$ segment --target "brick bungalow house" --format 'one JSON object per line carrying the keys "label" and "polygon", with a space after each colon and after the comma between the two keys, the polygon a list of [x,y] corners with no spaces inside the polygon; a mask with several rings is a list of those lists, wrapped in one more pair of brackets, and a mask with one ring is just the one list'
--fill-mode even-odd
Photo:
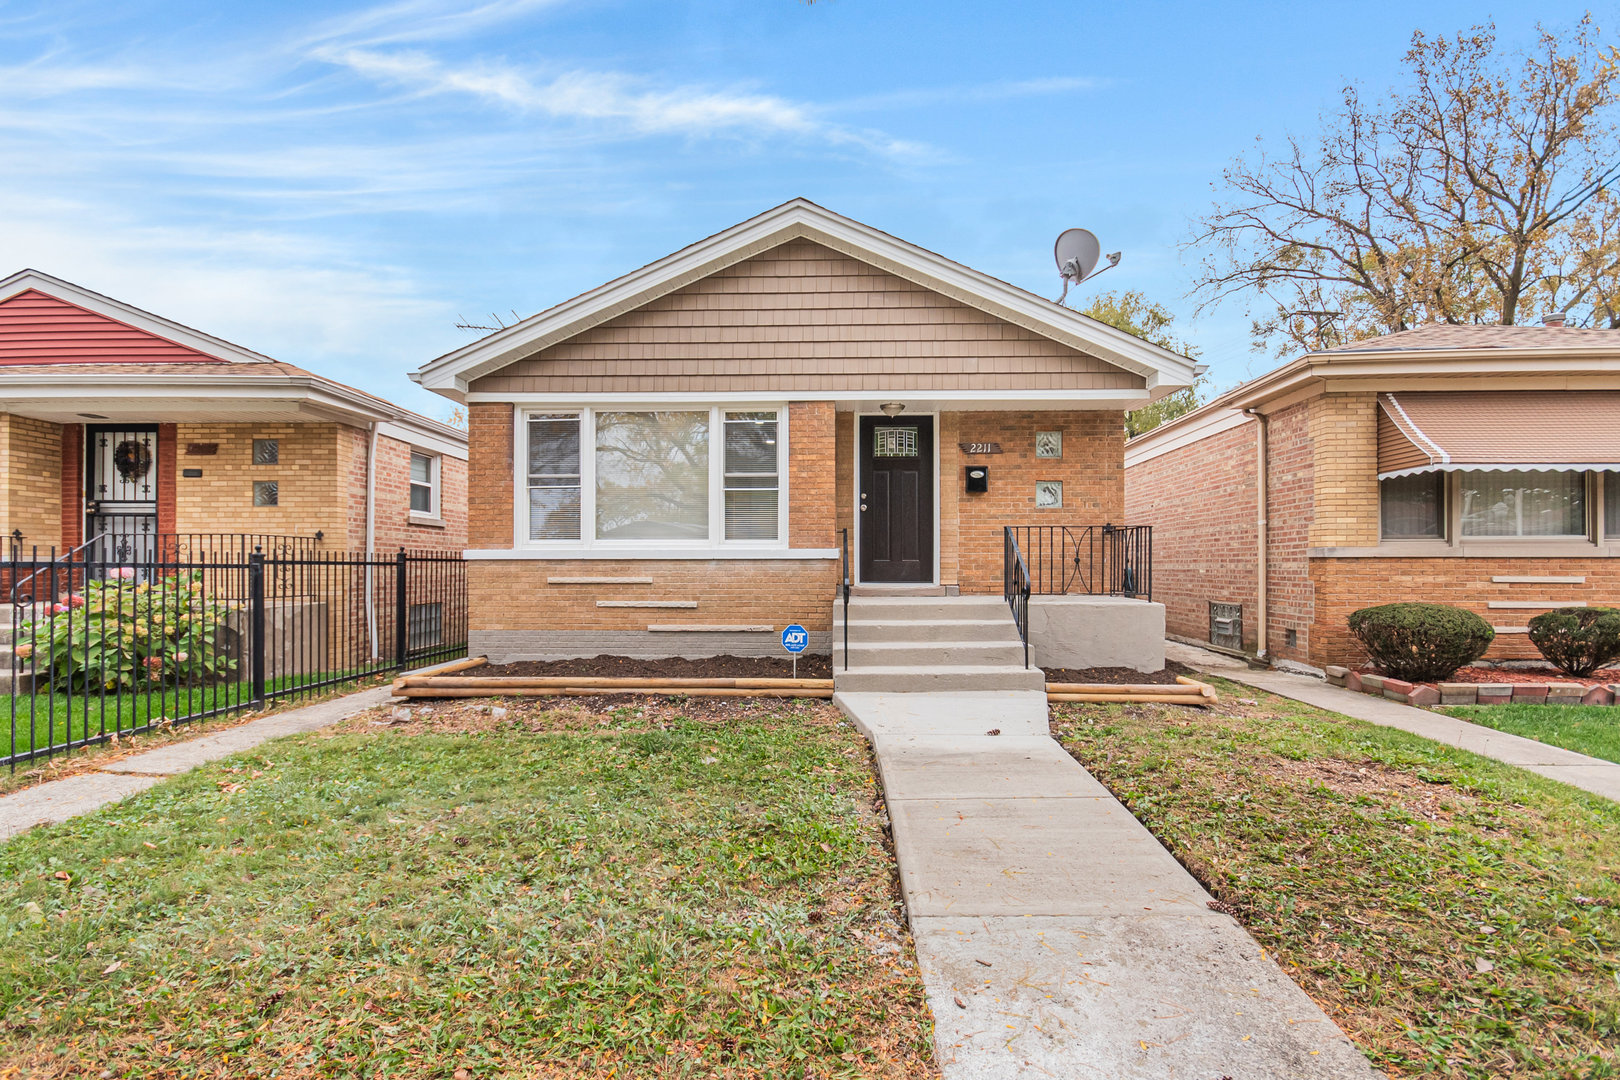
{"label": "brick bungalow house", "polygon": [[778,207],[425,365],[411,377],[468,408],[471,482],[469,537],[470,649],[494,660],[607,652],[649,656],[780,653],[778,632],[795,621],[810,630],[812,651],[827,652],[846,533],[855,583],[924,593],[1001,595],[1004,568],[1003,525],[1121,522],[1123,515],[1123,413],[1191,383],[1192,361],[802,199]]}
{"label": "brick bungalow house", "polygon": [[1347,630],[1347,615],[1364,606],[1410,599],[1444,603],[1476,610],[1497,629],[1492,659],[1536,659],[1525,622],[1540,611],[1571,604],[1620,605],[1620,331],[1543,326],[1459,326],[1432,325],[1305,356],[1229,391],[1203,407],[1136,438],[1126,447],[1126,515],[1155,527],[1155,597],[1165,603],[1170,635],[1315,667],[1365,659]]}
{"label": "brick bungalow house", "polygon": [[466,538],[466,434],[360,391],[36,271],[24,270],[0,281],[0,535],[8,536],[7,555],[24,559],[96,541],[100,557],[140,560],[164,537],[241,533],[273,544],[294,537],[303,550],[462,549]]}

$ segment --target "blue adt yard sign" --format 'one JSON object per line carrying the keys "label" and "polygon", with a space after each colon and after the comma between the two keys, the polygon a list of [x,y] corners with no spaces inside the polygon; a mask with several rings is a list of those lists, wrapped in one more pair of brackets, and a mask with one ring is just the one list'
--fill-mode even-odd
{"label": "blue adt yard sign", "polygon": [[784,649],[793,655],[793,677],[797,678],[797,655],[807,647],[808,641],[808,633],[802,625],[796,624],[790,624],[782,631],[781,640]]}

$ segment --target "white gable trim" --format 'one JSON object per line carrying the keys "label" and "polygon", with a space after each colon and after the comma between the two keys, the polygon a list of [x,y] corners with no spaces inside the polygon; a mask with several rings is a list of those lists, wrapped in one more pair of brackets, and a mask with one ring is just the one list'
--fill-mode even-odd
{"label": "white gable trim", "polygon": [[795,239],[808,239],[1143,377],[1153,398],[1191,384],[1196,374],[1194,361],[999,280],[798,198],[437,359],[410,374],[412,379],[427,388],[461,401],[472,381],[739,262]]}
{"label": "white gable trim", "polygon": [[239,363],[273,363],[271,358],[47,274],[32,269],[24,269],[0,281],[0,303],[31,289],[219,359]]}

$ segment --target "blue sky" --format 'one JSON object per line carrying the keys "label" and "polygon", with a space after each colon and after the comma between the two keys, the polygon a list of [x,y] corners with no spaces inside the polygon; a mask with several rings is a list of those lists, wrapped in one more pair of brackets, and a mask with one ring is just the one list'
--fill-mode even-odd
{"label": "blue sky", "polygon": [[[1567,27],[1587,5],[1422,3],[1297,4],[905,3],[859,0],[631,3],[626,0],[403,0],[379,5],[53,2],[0,5],[0,273],[30,265],[442,417],[450,404],[409,384],[406,371],[475,337],[454,323],[531,313],[798,195],[1045,295],[1058,294],[1050,243],[1064,227],[1084,225],[1126,258],[1090,289],[1139,289],[1171,308],[1222,386],[1267,369],[1274,360],[1251,354],[1240,304],[1192,319],[1189,259],[1180,246],[1225,163],[1261,138],[1309,132],[1348,81],[1380,93],[1400,76],[1400,59],[1413,29],[1446,34],[1491,17],[1508,44],[1529,43],[1536,20]],[[1600,26],[1613,27],[1620,3],[1590,5]]]}

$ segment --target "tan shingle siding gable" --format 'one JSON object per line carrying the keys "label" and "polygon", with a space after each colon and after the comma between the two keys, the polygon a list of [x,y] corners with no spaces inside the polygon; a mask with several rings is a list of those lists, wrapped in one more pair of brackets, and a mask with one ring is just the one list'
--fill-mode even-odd
{"label": "tan shingle siding gable", "polygon": [[957,390],[1141,389],[1142,378],[809,240],[795,240],[734,265],[471,383],[471,391],[513,394],[714,391],[805,392],[872,389]]}

